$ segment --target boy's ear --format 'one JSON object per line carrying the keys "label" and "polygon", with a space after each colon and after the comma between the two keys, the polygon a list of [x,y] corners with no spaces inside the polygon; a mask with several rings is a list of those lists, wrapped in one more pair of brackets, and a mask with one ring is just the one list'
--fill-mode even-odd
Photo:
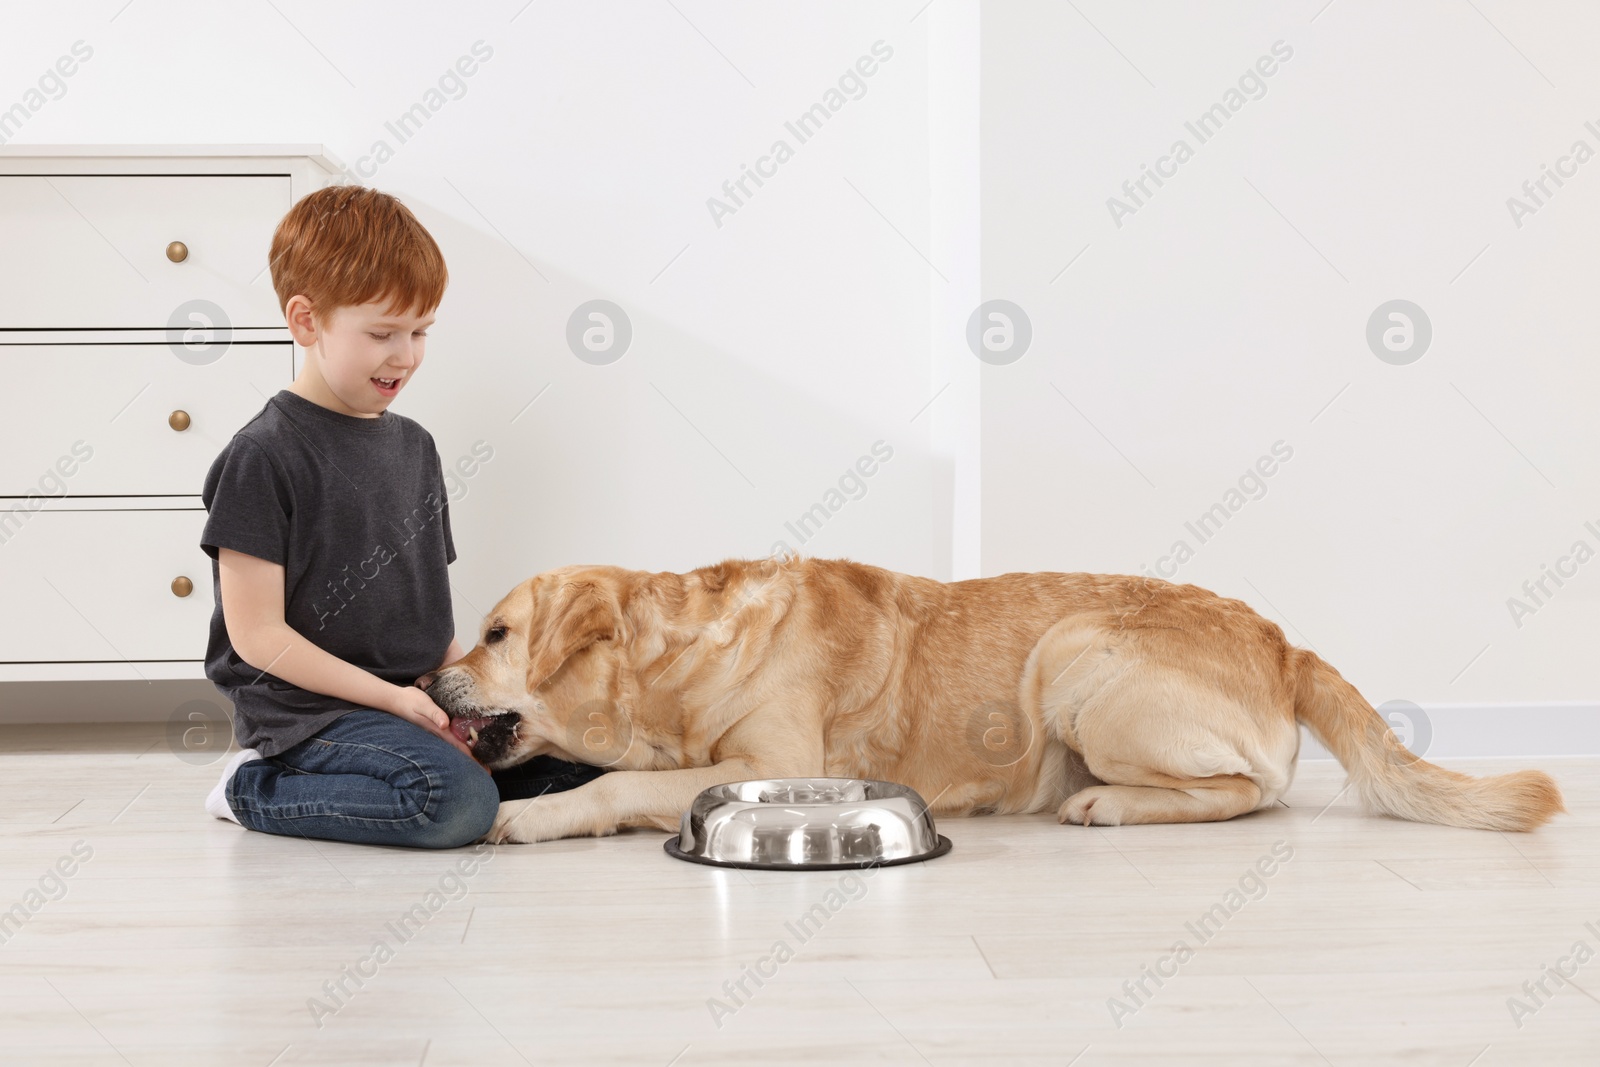
{"label": "boy's ear", "polygon": [[541,625],[530,627],[526,688],[530,694],[551,677],[573,655],[599,640],[610,640],[616,636],[620,614],[616,603],[609,593],[594,582],[585,581],[572,583],[557,592],[555,602]]}

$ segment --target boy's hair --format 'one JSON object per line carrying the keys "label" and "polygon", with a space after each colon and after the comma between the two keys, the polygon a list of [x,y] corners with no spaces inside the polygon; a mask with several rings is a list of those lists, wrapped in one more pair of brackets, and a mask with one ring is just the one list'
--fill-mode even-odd
{"label": "boy's hair", "polygon": [[281,311],[296,293],[307,297],[320,318],[339,308],[387,299],[391,312],[424,314],[440,305],[448,280],[446,265],[436,242],[410,211],[392,195],[359,185],[333,185],[314,191],[298,201],[278,224],[271,243],[269,264]]}

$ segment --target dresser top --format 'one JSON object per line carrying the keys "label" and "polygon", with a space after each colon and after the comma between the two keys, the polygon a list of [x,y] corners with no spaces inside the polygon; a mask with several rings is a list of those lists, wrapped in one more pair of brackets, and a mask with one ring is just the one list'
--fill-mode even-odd
{"label": "dresser top", "polygon": [[206,145],[112,144],[93,145],[77,144],[7,144],[0,147],[0,157],[99,158],[171,158],[218,157],[273,158],[292,157],[309,158],[322,163],[332,172],[340,169],[322,144],[228,144]]}

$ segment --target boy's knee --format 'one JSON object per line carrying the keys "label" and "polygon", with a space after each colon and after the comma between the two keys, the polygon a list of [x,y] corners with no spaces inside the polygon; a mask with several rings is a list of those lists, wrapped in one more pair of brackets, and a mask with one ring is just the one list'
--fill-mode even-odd
{"label": "boy's knee", "polygon": [[417,832],[416,844],[421,847],[436,848],[454,848],[473,843],[488,833],[497,815],[500,802],[498,788],[489,774],[475,767],[465,769],[458,780],[452,780],[444,793],[444,801],[424,813],[424,824]]}

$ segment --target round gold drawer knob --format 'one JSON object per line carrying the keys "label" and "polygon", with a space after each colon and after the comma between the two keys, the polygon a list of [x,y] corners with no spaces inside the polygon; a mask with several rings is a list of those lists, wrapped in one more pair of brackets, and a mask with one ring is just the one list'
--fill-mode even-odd
{"label": "round gold drawer knob", "polygon": [[166,247],[166,256],[172,263],[179,263],[183,262],[187,259],[189,251],[185,243],[178,241],[173,241]]}
{"label": "round gold drawer knob", "polygon": [[172,412],[169,418],[169,425],[173,430],[181,432],[189,428],[191,424],[191,419],[189,415],[186,411],[180,409]]}
{"label": "round gold drawer knob", "polygon": [[193,586],[192,580],[185,576],[179,576],[172,581],[171,588],[174,595],[181,598],[188,597],[193,591]]}

